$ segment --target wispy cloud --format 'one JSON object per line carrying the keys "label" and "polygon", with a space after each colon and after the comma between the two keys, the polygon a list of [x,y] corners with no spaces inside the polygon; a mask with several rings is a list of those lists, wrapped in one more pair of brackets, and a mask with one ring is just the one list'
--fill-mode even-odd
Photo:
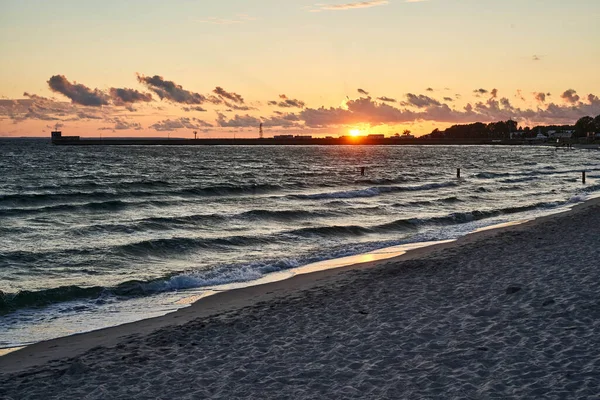
{"label": "wispy cloud", "polygon": [[367,1],[338,4],[315,4],[314,8],[309,10],[312,12],[329,11],[337,11],[355,9],[367,8],[389,4],[389,0],[369,0]]}

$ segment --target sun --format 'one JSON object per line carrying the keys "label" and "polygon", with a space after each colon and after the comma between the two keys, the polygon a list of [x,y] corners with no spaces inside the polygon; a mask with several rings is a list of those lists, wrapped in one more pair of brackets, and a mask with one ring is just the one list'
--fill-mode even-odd
{"label": "sun", "polygon": [[352,129],[348,131],[351,136],[359,136],[361,133],[362,132],[358,129]]}

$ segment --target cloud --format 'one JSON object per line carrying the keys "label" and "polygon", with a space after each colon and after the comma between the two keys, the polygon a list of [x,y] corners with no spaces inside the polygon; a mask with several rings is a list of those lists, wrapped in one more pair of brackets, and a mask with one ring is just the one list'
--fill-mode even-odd
{"label": "cloud", "polygon": [[27,120],[38,120],[53,121],[60,120],[103,119],[108,109],[89,106],[80,106],[75,103],[51,99],[26,92],[22,95],[28,99],[0,100],[0,118],[7,117],[11,119],[16,123]]}
{"label": "cloud", "polygon": [[218,112],[217,125],[221,127],[246,127],[253,126],[258,127],[262,121],[255,117],[251,116],[247,114],[242,116],[236,114],[232,119],[228,119],[224,114]]}
{"label": "cloud", "polygon": [[272,116],[268,118],[264,119],[263,124],[266,127],[280,127],[285,128],[296,127],[300,128],[303,126],[296,122],[300,120],[297,114],[291,113],[281,113],[276,116]]}
{"label": "cloud", "polygon": [[216,105],[223,104],[224,101],[221,98],[214,95],[208,95],[206,99],[206,101]]}
{"label": "cloud", "polygon": [[369,92],[366,91],[360,88],[356,90],[358,91],[358,93],[362,95],[369,96]]}
{"label": "cloud", "polygon": [[533,93],[536,100],[540,103],[544,103],[546,99],[546,94],[542,92],[535,92]]}
{"label": "cloud", "polygon": [[115,105],[122,105],[140,102],[149,102],[153,100],[151,93],[143,93],[139,91],[134,89],[122,88],[110,88],[109,93]]}
{"label": "cloud", "polygon": [[215,94],[222,98],[227,99],[235,103],[240,104],[244,104],[244,100],[242,96],[236,93],[230,92],[228,92],[221,87],[217,86],[213,91]]}
{"label": "cloud", "polygon": [[158,95],[161,100],[164,99],[177,103],[186,104],[202,104],[207,100],[205,96],[183,89],[183,87],[171,81],[164,80],[162,76],[155,75],[151,77],[137,74],[137,78],[139,82],[147,86],[152,91]]}
{"label": "cloud", "polygon": [[521,100],[522,101],[526,101],[522,93],[522,90],[521,89],[517,89],[516,92],[515,97]]}
{"label": "cloud", "polygon": [[285,113],[278,111],[274,111],[274,115],[275,114],[281,118],[290,121],[300,121],[300,119],[298,115],[294,113]]}
{"label": "cloud", "polygon": [[[431,121],[453,123],[491,122],[510,119],[532,123],[547,123],[552,124],[573,123],[579,118],[586,115],[598,115],[600,111],[600,99],[592,94],[587,97],[588,103],[579,102],[577,106],[550,104],[544,109],[523,109],[513,106],[507,98],[502,98],[498,100],[491,98],[485,102],[469,103],[461,110],[452,109],[446,104],[441,104],[433,102],[426,103],[426,96],[414,96],[413,100],[421,106],[418,111],[412,111],[405,108],[399,108],[383,103],[377,103],[369,98],[360,98],[356,100],[351,100],[346,103],[347,109],[339,107],[313,109],[307,108],[300,112],[299,116],[306,126],[312,128],[324,128],[334,126],[352,125],[361,123],[373,125],[388,124],[404,124],[419,121]],[[411,102],[400,105],[414,106]]]}
{"label": "cloud", "polygon": [[104,119],[104,116],[93,113],[91,113],[83,111],[78,111],[76,117],[71,118],[68,120],[76,120],[89,119],[93,119],[97,120]]}
{"label": "cloud", "polygon": [[389,4],[389,0],[370,0],[368,1],[356,2],[352,3],[338,4],[330,4],[332,5],[324,4],[316,4],[317,9],[313,9],[310,11],[317,12],[322,10],[335,11],[355,9],[367,8]]}
{"label": "cloud", "polygon": [[560,96],[564,101],[568,103],[573,104],[577,103],[580,99],[579,95],[577,95],[576,91],[572,89],[568,89]]}
{"label": "cloud", "polygon": [[444,97],[443,100],[449,102],[453,102],[454,100],[450,97]]}
{"label": "cloud", "polygon": [[415,118],[415,113],[411,111],[398,109],[385,103],[377,103],[369,98],[360,98],[356,100],[351,100],[346,103],[347,109],[337,108],[324,108],[314,109],[308,108],[300,112],[300,119],[304,121],[307,126],[312,127],[325,127],[331,125],[341,125],[361,123],[369,123],[374,125],[388,123],[396,123],[413,121]]}
{"label": "cloud", "polygon": [[385,102],[396,102],[396,99],[384,96],[382,97],[378,97],[377,100]]}
{"label": "cloud", "polygon": [[423,95],[417,95],[410,93],[406,94],[407,102],[401,103],[404,105],[410,105],[415,107],[422,108],[434,105],[439,107],[441,104],[440,102],[430,97]]}
{"label": "cloud", "polygon": [[490,93],[492,97],[493,98],[497,98],[498,90],[499,89],[494,88]]}
{"label": "cloud", "polygon": [[473,92],[477,94],[478,96],[480,95],[487,94],[488,92],[488,90],[481,88],[477,89],[476,88]]}
{"label": "cloud", "polygon": [[222,103],[229,109],[226,111],[230,112],[234,110],[241,111],[245,111],[256,110],[256,108],[245,105],[239,105],[225,101]]}
{"label": "cloud", "polygon": [[206,112],[207,110],[202,107],[198,106],[192,106],[190,107],[183,107],[182,110],[186,112],[190,112],[194,111],[201,112]]}
{"label": "cloud", "polygon": [[51,90],[55,92],[60,93],[69,98],[73,103],[88,106],[92,106],[97,107],[109,104],[109,97],[103,92],[97,89],[92,89],[84,85],[70,82],[68,80],[64,75],[53,75],[47,82]]}
{"label": "cloud", "polygon": [[11,119],[16,123],[26,120],[34,120],[55,121],[61,119],[56,116],[57,112],[61,112],[64,110],[50,110],[46,107],[37,105],[35,100],[27,99],[25,100],[0,100],[0,121],[3,117],[7,117]]}
{"label": "cloud", "polygon": [[540,61],[542,58],[542,56],[539,56],[534,54],[532,57],[532,60],[535,61]]}
{"label": "cloud", "polygon": [[268,105],[274,106],[278,106],[284,108],[304,108],[306,103],[300,100],[288,98],[285,94],[280,94],[282,95],[279,95],[280,100],[278,101],[268,101]]}
{"label": "cloud", "polygon": [[198,129],[208,127],[212,127],[213,125],[209,123],[202,120],[195,118],[191,118],[184,117],[174,120],[168,119],[160,121],[150,126],[150,128],[159,131],[172,131],[180,129]]}
{"label": "cloud", "polygon": [[119,130],[141,130],[143,129],[140,123],[132,122],[125,121],[124,119],[117,117],[110,119],[107,121],[114,123],[114,127],[102,127],[97,130],[110,130],[114,131]]}
{"label": "cloud", "polygon": [[433,88],[429,87],[426,89],[426,91],[431,92],[435,91],[434,90]]}

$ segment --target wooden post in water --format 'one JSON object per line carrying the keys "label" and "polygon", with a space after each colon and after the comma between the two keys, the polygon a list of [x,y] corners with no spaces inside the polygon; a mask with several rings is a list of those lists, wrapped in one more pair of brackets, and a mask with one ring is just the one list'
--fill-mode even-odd
{"label": "wooden post in water", "polygon": [[585,184],[586,182],[586,172],[584,171],[582,171],[582,184]]}
{"label": "wooden post in water", "polygon": [[362,167],[360,168],[361,176],[363,176],[365,175],[365,167]]}
{"label": "wooden post in water", "polygon": [[458,179],[460,179],[461,175],[461,169],[459,168],[457,168],[457,174],[456,174]]}

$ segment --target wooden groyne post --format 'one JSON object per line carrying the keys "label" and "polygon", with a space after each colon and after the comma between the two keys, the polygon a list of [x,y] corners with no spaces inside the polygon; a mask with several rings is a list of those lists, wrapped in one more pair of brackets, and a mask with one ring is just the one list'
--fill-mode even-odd
{"label": "wooden groyne post", "polygon": [[582,171],[582,184],[585,184],[586,182],[586,171]]}
{"label": "wooden groyne post", "polygon": [[461,176],[461,168],[457,168],[456,176],[459,180]]}

